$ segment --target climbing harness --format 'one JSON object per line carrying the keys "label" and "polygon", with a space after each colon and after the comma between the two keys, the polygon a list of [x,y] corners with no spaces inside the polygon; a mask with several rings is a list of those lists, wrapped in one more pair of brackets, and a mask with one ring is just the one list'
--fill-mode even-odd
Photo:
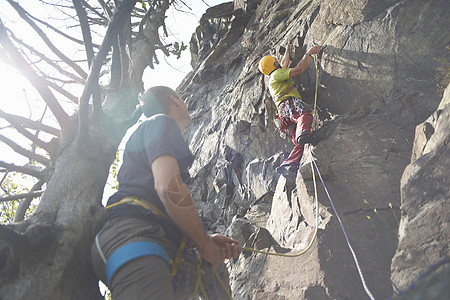
{"label": "climbing harness", "polygon": [[[284,139],[289,139],[290,131],[296,126],[295,123],[289,122],[286,119],[284,115],[280,110],[280,106],[290,98],[287,98],[280,102],[277,106],[277,112],[274,117],[274,122],[280,133],[280,137]],[[275,102],[275,103],[279,100],[284,96],[294,89],[294,85],[293,85],[285,92],[278,96],[276,101]]]}
{"label": "climbing harness", "polygon": [[165,218],[169,218],[165,213],[158,208],[152,203],[148,201],[134,197],[125,197],[119,201],[105,207],[107,210],[119,205],[124,204],[136,204],[151,212],[157,216],[163,217]]}
{"label": "climbing harness", "polygon": [[[232,299],[230,293],[222,280],[216,270],[204,270],[204,264],[199,254],[194,246],[190,244],[187,238],[183,238],[178,249],[174,261],[170,260],[165,249],[156,242],[148,241],[137,241],[126,244],[116,249],[107,259],[100,246],[98,233],[95,238],[95,245],[102,260],[105,264],[105,271],[108,286],[115,273],[120,267],[137,258],[145,256],[156,256],[162,258],[168,265],[171,268],[170,275],[172,279],[172,286],[177,289],[177,285],[184,274],[184,299],[188,299],[197,295],[201,294],[203,299],[209,300],[208,293],[210,290],[220,296],[219,286],[215,282],[219,282],[228,299]],[[125,197],[118,202],[104,207],[107,209],[124,204],[138,205],[158,216],[165,218],[170,218],[152,203],[148,201],[134,197]],[[195,284],[195,290],[191,295],[189,282],[190,283],[192,270],[196,273]],[[208,292],[204,287],[208,284],[213,285],[208,287]],[[206,274],[210,276],[209,280],[205,278]]]}
{"label": "climbing harness", "polygon": [[162,258],[170,266],[171,263],[164,248],[158,244],[154,242],[148,241],[138,241],[126,244],[120,247],[113,252],[108,259],[105,265],[105,271],[107,279],[107,283],[109,286],[110,281],[117,270],[124,265],[129,262],[135,259],[145,256],[156,256]]}
{"label": "climbing harness", "polygon": [[[176,264],[171,262],[164,248],[155,242],[149,241],[137,241],[126,244],[116,249],[107,260],[99,244],[98,233],[95,238],[95,244],[98,252],[102,260],[105,264],[105,272],[107,281],[107,285],[109,285],[111,280],[118,269],[129,262],[140,257],[147,256],[156,256],[162,258],[169,266],[172,265],[172,271]],[[118,205],[125,204],[136,204],[152,212],[153,214],[167,218],[167,215],[150,202],[134,197],[125,197],[118,202],[105,207],[105,209],[109,209]],[[185,244],[184,239],[180,247],[184,247]]]}
{"label": "climbing harness", "polygon": [[280,136],[285,139],[290,139],[290,131],[296,127],[296,123],[292,121],[294,114],[301,115],[305,111],[313,111],[313,107],[303,102],[301,98],[293,97],[289,97],[281,102],[278,106],[277,111],[274,117],[274,122],[279,130],[280,132]]}
{"label": "climbing harness", "polygon": [[[375,299],[367,286],[366,282],[358,261],[355,253],[352,247],[345,229],[336,209],[325,185],[312,153],[310,147],[308,152],[311,156],[311,165],[315,196],[315,208],[316,212],[315,217],[316,217],[314,234],[311,240],[306,248],[298,253],[294,254],[287,254],[264,251],[246,247],[241,248],[245,251],[254,252],[262,254],[286,257],[296,257],[301,255],[308,251],[316,237],[318,228],[319,208],[318,202],[316,181],[315,170],[316,170],[323,187],[328,197],[330,203],[334,211],[336,217],[344,234],[348,246],[351,252],[359,274],[364,290],[371,300]],[[315,128],[315,119],[317,104],[317,99],[319,83],[319,74],[317,54],[313,55],[315,63],[316,71],[316,78],[315,93],[314,102],[313,117],[312,130],[316,129]]]}

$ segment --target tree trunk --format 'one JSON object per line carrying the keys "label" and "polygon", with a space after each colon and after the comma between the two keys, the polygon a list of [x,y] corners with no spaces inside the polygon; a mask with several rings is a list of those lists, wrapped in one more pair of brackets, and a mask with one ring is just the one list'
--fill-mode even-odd
{"label": "tree trunk", "polygon": [[[109,87],[101,108],[96,98],[93,109],[89,116],[90,87],[97,89],[98,74],[91,70],[100,69],[99,64],[103,64],[113,39],[122,32],[124,26],[128,21],[136,0],[122,1],[116,9],[109,25],[102,47],[92,63],[87,86],[80,99],[85,105],[78,112],[82,118],[75,116],[63,127],[59,141],[59,148],[52,156],[51,165],[48,169],[52,174],[38,207],[32,216],[22,222],[0,227],[0,299],[101,299],[98,289],[98,283],[91,269],[89,259],[89,251],[95,235],[103,224],[105,213],[101,201],[110,166],[114,159],[119,144],[127,129],[137,121],[141,113],[135,110],[139,93],[143,90],[142,75],[145,68],[153,63],[155,56],[155,45],[162,46],[158,33],[158,28],[164,25],[164,15],[169,6],[170,1],[159,1],[151,4],[157,7],[143,24],[142,38],[134,40],[134,44],[125,46],[133,48],[132,57],[128,56],[130,49],[122,49],[121,62],[132,58],[132,69],[122,70],[120,85]],[[162,49],[164,53],[168,54],[167,49]],[[83,123],[77,124],[81,119]]]}
{"label": "tree trunk", "polygon": [[77,148],[77,143],[70,142],[55,161],[54,172],[35,214],[20,225],[12,226],[27,238],[32,248],[14,251],[14,257],[10,257],[8,274],[1,273],[0,299],[92,299],[101,298],[98,289],[97,281],[92,273],[89,262],[89,250],[94,237],[101,226],[105,215],[101,202],[103,191],[108,175],[109,168],[115,156],[115,150],[118,144],[107,141],[107,133],[103,130],[96,130],[91,138],[97,142],[84,146],[89,147],[90,156],[81,155]]}

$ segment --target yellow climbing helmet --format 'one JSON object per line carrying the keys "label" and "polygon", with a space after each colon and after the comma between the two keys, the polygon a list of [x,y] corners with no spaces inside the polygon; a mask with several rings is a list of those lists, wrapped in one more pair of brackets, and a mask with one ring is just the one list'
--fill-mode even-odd
{"label": "yellow climbing helmet", "polygon": [[268,55],[266,56],[265,56],[261,59],[259,64],[259,68],[262,73],[266,75],[270,75],[276,68],[275,62],[276,64],[276,59],[273,57],[269,55]]}

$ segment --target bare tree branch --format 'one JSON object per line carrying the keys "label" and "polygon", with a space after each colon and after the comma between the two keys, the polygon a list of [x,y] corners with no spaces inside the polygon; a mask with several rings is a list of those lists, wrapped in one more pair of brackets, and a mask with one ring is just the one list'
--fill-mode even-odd
{"label": "bare tree branch", "polygon": [[38,76],[32,68],[28,63],[17,50],[14,46],[12,42],[9,38],[5,26],[0,21],[0,42],[8,54],[10,59],[15,63],[16,67],[22,70],[24,75],[36,89],[42,97],[52,111],[60,125],[63,129],[66,126],[69,120],[69,116],[67,114],[60,105],[55,97],[46,85],[45,80]]}
{"label": "bare tree branch", "polygon": [[87,15],[85,10],[80,0],[72,0],[74,6],[79,20],[79,25],[80,23],[85,48],[88,62],[88,66],[90,66],[94,55],[92,40]]}
{"label": "bare tree branch", "polygon": [[81,97],[80,98],[80,103],[78,129],[78,142],[82,144],[87,143],[89,139],[88,124],[88,100],[93,91],[93,89],[98,83],[98,76],[101,68],[106,57],[109,52],[118,32],[122,29],[122,25],[129,16],[137,0],[124,0],[115,12],[109,24],[104,38],[100,48],[92,63],[89,75],[87,79],[86,84]]}
{"label": "bare tree branch", "polygon": [[[42,74],[41,77],[46,86],[51,88],[55,91],[64,96],[72,102],[76,104],[78,104],[78,97],[75,96],[68,91],[57,84],[46,74],[41,69],[38,65],[38,62],[32,62],[29,64],[35,66],[35,68],[37,72],[37,74]],[[27,57],[28,58],[30,62],[32,60]]]}
{"label": "bare tree branch", "polygon": [[35,196],[39,193],[43,194],[41,190],[40,192],[41,187],[44,185],[45,181],[43,180],[39,180],[31,189],[29,193],[30,195],[31,196],[24,197],[22,201],[20,201],[19,205],[15,213],[14,217],[13,222],[19,222],[24,220],[26,212],[28,209],[33,199],[34,199],[38,197],[42,195]]}
{"label": "bare tree branch", "polygon": [[108,18],[109,21],[111,19],[113,14],[111,10],[103,0],[98,0],[99,3],[103,9],[103,10]]}
{"label": "bare tree branch", "polygon": [[[92,42],[92,37],[90,31],[87,15],[85,10],[80,0],[72,0],[78,17],[82,32],[86,52],[88,64],[89,68],[90,67],[95,54],[93,49]],[[94,110],[97,112],[101,112],[101,101],[100,88],[97,81],[93,88],[94,90],[92,95],[93,95]]]}
{"label": "bare tree branch", "polygon": [[[56,28],[48,23],[41,20],[31,15],[29,15],[30,17],[31,18],[44,25],[48,28],[59,34],[64,37],[78,44],[83,45],[84,45],[84,42],[71,36]],[[92,47],[95,48],[99,48],[99,45],[95,44],[92,44]],[[87,18],[86,21],[87,23]]]}
{"label": "bare tree branch", "polygon": [[203,3],[209,7],[212,7],[204,0],[202,0]]}
{"label": "bare tree branch", "polygon": [[4,171],[5,173],[0,181],[0,186],[2,190],[6,193],[7,192],[2,185],[3,185],[4,180],[7,178],[9,171],[7,170],[1,170],[2,173]]}
{"label": "bare tree branch", "polygon": [[111,64],[111,70],[110,72],[111,76],[110,83],[109,82],[110,87],[119,87],[122,76],[122,65],[120,61],[121,59],[119,40],[117,36],[114,42],[112,47]]}
{"label": "bare tree branch", "polygon": [[121,74],[120,87],[128,87],[129,83],[128,80],[131,72],[130,68],[131,54],[131,19],[129,16],[127,22],[124,24],[123,29],[118,35],[118,41],[120,53],[121,69],[122,70]]}
{"label": "bare tree branch", "polygon": [[42,148],[46,151],[50,153],[53,152],[53,145],[45,142],[41,140],[33,134],[31,133],[19,124],[14,124],[14,122],[10,122],[13,127],[21,134],[32,142],[37,146]]}
{"label": "bare tree branch", "polygon": [[66,5],[65,5],[58,3],[54,3],[54,1],[50,1],[40,0],[41,3],[42,1],[42,3],[53,7],[58,8],[61,10],[70,9],[73,7]]}
{"label": "bare tree branch", "polygon": [[45,165],[46,166],[50,165],[50,160],[42,156],[30,151],[25,149],[14,142],[8,138],[2,135],[0,135],[0,141],[4,143],[14,150],[17,153],[36,161]]}
{"label": "bare tree branch", "polygon": [[47,125],[42,124],[41,122],[33,121],[29,119],[19,116],[6,113],[2,110],[0,108],[0,118],[8,119],[13,119],[18,123],[22,125],[27,128],[44,131],[51,134],[55,136],[59,136],[61,131],[57,129]]}
{"label": "bare tree branch", "polygon": [[36,24],[29,16],[32,16],[17,3],[11,0],[7,0],[10,5],[16,10],[23,20],[27,22],[36,32],[53,53],[59,57],[63,61],[77,72],[82,78],[86,78],[87,76],[86,72],[79,66],[61,52],[49,39],[46,35]]}
{"label": "bare tree branch", "polygon": [[[108,22],[105,22],[103,18],[96,18],[90,17],[89,20],[89,24],[92,25],[97,25],[102,27],[106,27]],[[94,31],[91,32],[93,33],[97,33],[95,34],[99,35],[102,34]]]}
{"label": "bare tree branch", "polygon": [[57,92],[64,96],[71,101],[76,104],[78,104],[78,97],[75,96],[63,88],[57,85],[56,83],[46,80],[47,85]]}
{"label": "bare tree branch", "polygon": [[44,61],[57,70],[60,74],[64,75],[69,78],[73,79],[76,83],[84,84],[85,80],[67,71],[62,68],[56,63],[50,59],[45,55],[34,48],[25,43],[21,40],[16,37],[15,36],[10,30],[9,32],[14,41],[21,45],[27,49],[34,55],[38,56],[40,59]]}
{"label": "bare tree branch", "polygon": [[150,16],[153,11],[153,7],[150,7],[150,8],[145,14],[142,18],[140,22],[139,21],[138,33],[137,38],[141,38],[143,35],[143,31],[145,23],[147,22],[150,17]]}
{"label": "bare tree branch", "polygon": [[18,172],[35,177],[39,179],[43,179],[45,177],[42,170],[37,167],[31,166],[20,166],[13,164],[7,163],[3,161],[0,161],[0,167],[4,168],[8,171]]}
{"label": "bare tree branch", "polygon": [[[39,118],[39,122],[42,122],[43,119],[46,114],[48,107],[48,105],[46,105],[44,110],[43,111],[40,120]],[[53,150],[56,148],[54,142],[55,139],[52,139],[50,143],[50,144],[52,147],[52,152],[53,154]],[[37,139],[39,137],[40,131],[38,130],[36,130],[34,135]],[[36,152],[36,146],[34,143],[32,146],[32,151],[35,152]]]}
{"label": "bare tree branch", "polygon": [[0,203],[3,202],[16,200],[20,200],[26,198],[35,198],[40,197],[43,193],[45,191],[38,191],[34,192],[24,193],[19,194],[2,197],[0,197]]}
{"label": "bare tree branch", "polygon": [[14,118],[10,118],[6,115],[5,118],[18,132],[31,141],[37,146],[42,148],[48,152],[51,153],[54,149],[53,150],[54,145],[50,143],[45,142],[39,139],[38,137],[31,133],[23,127],[20,123],[16,122]]}
{"label": "bare tree branch", "polygon": [[[111,10],[108,9],[109,13],[106,13],[106,12],[103,6],[100,4],[102,8],[106,15],[106,16],[100,13],[98,8],[91,6],[87,1],[83,0],[81,0],[84,7],[90,12],[98,16],[99,18],[99,19],[103,20],[103,23],[101,24],[105,25],[109,22],[112,14]],[[91,21],[93,18],[94,17],[90,17]]]}
{"label": "bare tree branch", "polygon": [[[80,83],[73,80],[69,79],[66,80],[52,76],[47,76],[49,75],[45,76],[46,79],[54,83],[58,82],[62,85],[71,84],[75,84]],[[75,102],[78,103],[78,100]],[[62,88],[62,86],[59,87]],[[72,93],[71,95],[73,96]],[[76,97],[75,95],[74,97]],[[76,99],[78,99],[77,97]]]}
{"label": "bare tree branch", "polygon": [[149,54],[144,57],[139,58],[138,57],[139,61],[134,61],[134,67],[133,71],[132,78],[141,78],[145,68],[148,66],[153,69],[154,67],[153,60],[154,58],[157,64],[158,60],[155,54],[155,49],[161,49],[167,57],[169,55],[169,51],[166,49],[161,41],[158,31],[158,28],[164,25],[165,19],[165,13],[170,5],[170,0],[162,0],[158,1],[158,5],[154,8],[154,12],[148,17],[148,20],[143,28],[143,33],[139,40],[146,43],[145,51]]}

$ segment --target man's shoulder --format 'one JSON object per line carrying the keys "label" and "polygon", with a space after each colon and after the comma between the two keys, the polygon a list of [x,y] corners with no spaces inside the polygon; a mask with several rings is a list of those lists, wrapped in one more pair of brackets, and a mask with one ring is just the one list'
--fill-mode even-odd
{"label": "man's shoulder", "polygon": [[168,115],[164,114],[157,114],[150,117],[141,123],[138,128],[140,130],[148,128],[157,126],[158,127],[164,126],[169,126],[175,124],[176,124],[174,119]]}
{"label": "man's shoulder", "polygon": [[153,136],[151,137],[159,136],[163,132],[167,132],[171,128],[176,125],[175,120],[171,117],[167,115],[163,114],[158,114],[150,117],[141,123],[134,131],[131,135],[127,143],[140,143],[143,138],[147,136]]}
{"label": "man's shoulder", "polygon": [[274,69],[273,74],[277,74],[287,72],[288,72],[293,68],[279,68],[275,70]]}
{"label": "man's shoulder", "polygon": [[173,118],[166,114],[157,114],[150,117],[142,123],[148,124],[151,123],[164,121],[165,122],[175,122]]}
{"label": "man's shoulder", "polygon": [[271,80],[276,81],[284,81],[290,79],[289,74],[291,70],[291,68],[288,68],[284,69],[277,69],[270,75]]}

